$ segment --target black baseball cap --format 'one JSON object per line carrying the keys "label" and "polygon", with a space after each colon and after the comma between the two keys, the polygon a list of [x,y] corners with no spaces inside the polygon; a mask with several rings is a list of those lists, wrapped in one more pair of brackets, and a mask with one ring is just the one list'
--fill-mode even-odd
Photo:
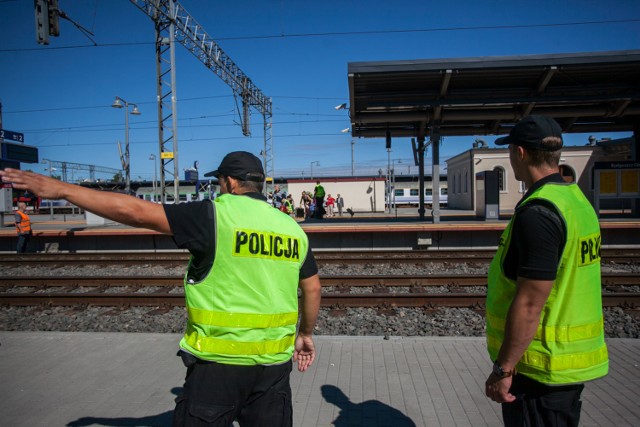
{"label": "black baseball cap", "polygon": [[231,177],[246,181],[251,181],[262,182],[264,179],[264,171],[261,160],[251,153],[244,151],[236,151],[228,154],[224,157],[217,170],[209,172],[204,175],[206,177],[217,177],[220,175]]}
{"label": "black baseball cap", "polygon": [[512,144],[521,146],[528,149],[544,151],[555,151],[561,149],[562,145],[547,146],[542,144],[542,140],[547,137],[552,136],[562,138],[562,130],[559,124],[553,118],[539,115],[529,115],[520,120],[513,128],[508,136],[498,138],[495,142],[496,145],[503,145]]}

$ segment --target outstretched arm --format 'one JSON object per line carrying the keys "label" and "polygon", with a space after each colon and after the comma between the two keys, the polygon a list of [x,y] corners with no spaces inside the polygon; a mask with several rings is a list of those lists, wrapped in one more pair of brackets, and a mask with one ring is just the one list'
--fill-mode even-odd
{"label": "outstretched arm", "polygon": [[312,336],[319,310],[321,297],[321,286],[318,274],[300,281],[299,286],[302,292],[301,299],[301,316],[299,330],[296,339],[293,360],[298,362],[298,371],[303,372],[315,361],[316,352]]}
{"label": "outstretched arm", "polygon": [[0,171],[0,176],[4,183],[11,183],[14,188],[29,191],[40,197],[50,199],[64,199],[75,205],[101,216],[126,225],[151,229],[166,234],[171,234],[171,230],[162,205],[149,202],[128,195],[103,191],[98,191],[72,184],[31,172],[7,168]]}

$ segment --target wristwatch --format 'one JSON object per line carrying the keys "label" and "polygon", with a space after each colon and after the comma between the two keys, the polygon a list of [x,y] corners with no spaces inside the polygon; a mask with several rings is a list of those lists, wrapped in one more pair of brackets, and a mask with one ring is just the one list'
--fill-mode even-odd
{"label": "wristwatch", "polygon": [[511,376],[516,373],[515,367],[514,369],[509,371],[505,371],[498,363],[498,361],[494,362],[492,370],[493,370],[493,374],[500,378],[505,378]]}

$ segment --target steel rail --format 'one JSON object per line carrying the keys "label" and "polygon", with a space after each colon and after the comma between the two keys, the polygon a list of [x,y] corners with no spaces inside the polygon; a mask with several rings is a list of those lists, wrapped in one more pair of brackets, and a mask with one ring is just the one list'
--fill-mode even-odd
{"label": "steel rail", "polygon": [[[157,286],[168,287],[180,287],[183,283],[183,277],[175,275],[165,275],[163,276],[105,276],[97,277],[75,276],[28,276],[0,277],[0,290],[15,287],[111,287],[127,286],[148,287]],[[347,287],[388,287],[392,286],[405,287],[428,286],[487,286],[487,274],[427,274],[423,275],[342,275],[320,276],[322,287],[332,286]],[[627,286],[640,285],[640,276],[636,273],[602,273],[602,286]]]}
{"label": "steel rail", "polygon": [[[80,253],[3,254],[0,260],[0,266],[21,266],[33,264],[72,265],[136,265],[143,264],[179,266],[185,266],[189,258],[189,254],[185,252],[160,252],[104,253],[100,252]],[[483,262],[490,262],[496,250],[432,250],[430,251],[366,251],[356,252],[344,251],[315,252],[314,255],[319,264],[358,264],[391,262],[404,264],[421,262],[440,261],[453,263],[474,261]],[[640,262],[640,249],[602,249],[602,256],[603,262],[615,262],[619,263]]]}
{"label": "steel rail", "polygon": [[[184,295],[170,294],[166,293],[156,294],[123,293],[119,294],[97,293],[71,293],[53,294],[0,294],[0,304],[15,306],[36,306],[40,305],[51,306],[152,306],[156,307],[179,306],[184,306]],[[445,307],[466,307],[477,308],[485,305],[486,295],[459,293],[435,294],[426,293],[418,294],[351,294],[331,293],[323,294],[321,303],[322,307],[377,307],[382,308],[405,307],[418,307],[431,308],[440,306]],[[640,293],[619,293],[603,293],[603,306],[608,307],[616,306],[631,307],[640,306]]]}

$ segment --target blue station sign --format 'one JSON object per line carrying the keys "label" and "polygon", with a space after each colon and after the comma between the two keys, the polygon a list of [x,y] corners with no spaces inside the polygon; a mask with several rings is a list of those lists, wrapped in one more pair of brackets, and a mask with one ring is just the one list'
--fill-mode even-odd
{"label": "blue station sign", "polygon": [[22,143],[24,143],[24,134],[22,133],[10,131],[8,130],[0,129],[0,140],[10,140]]}

